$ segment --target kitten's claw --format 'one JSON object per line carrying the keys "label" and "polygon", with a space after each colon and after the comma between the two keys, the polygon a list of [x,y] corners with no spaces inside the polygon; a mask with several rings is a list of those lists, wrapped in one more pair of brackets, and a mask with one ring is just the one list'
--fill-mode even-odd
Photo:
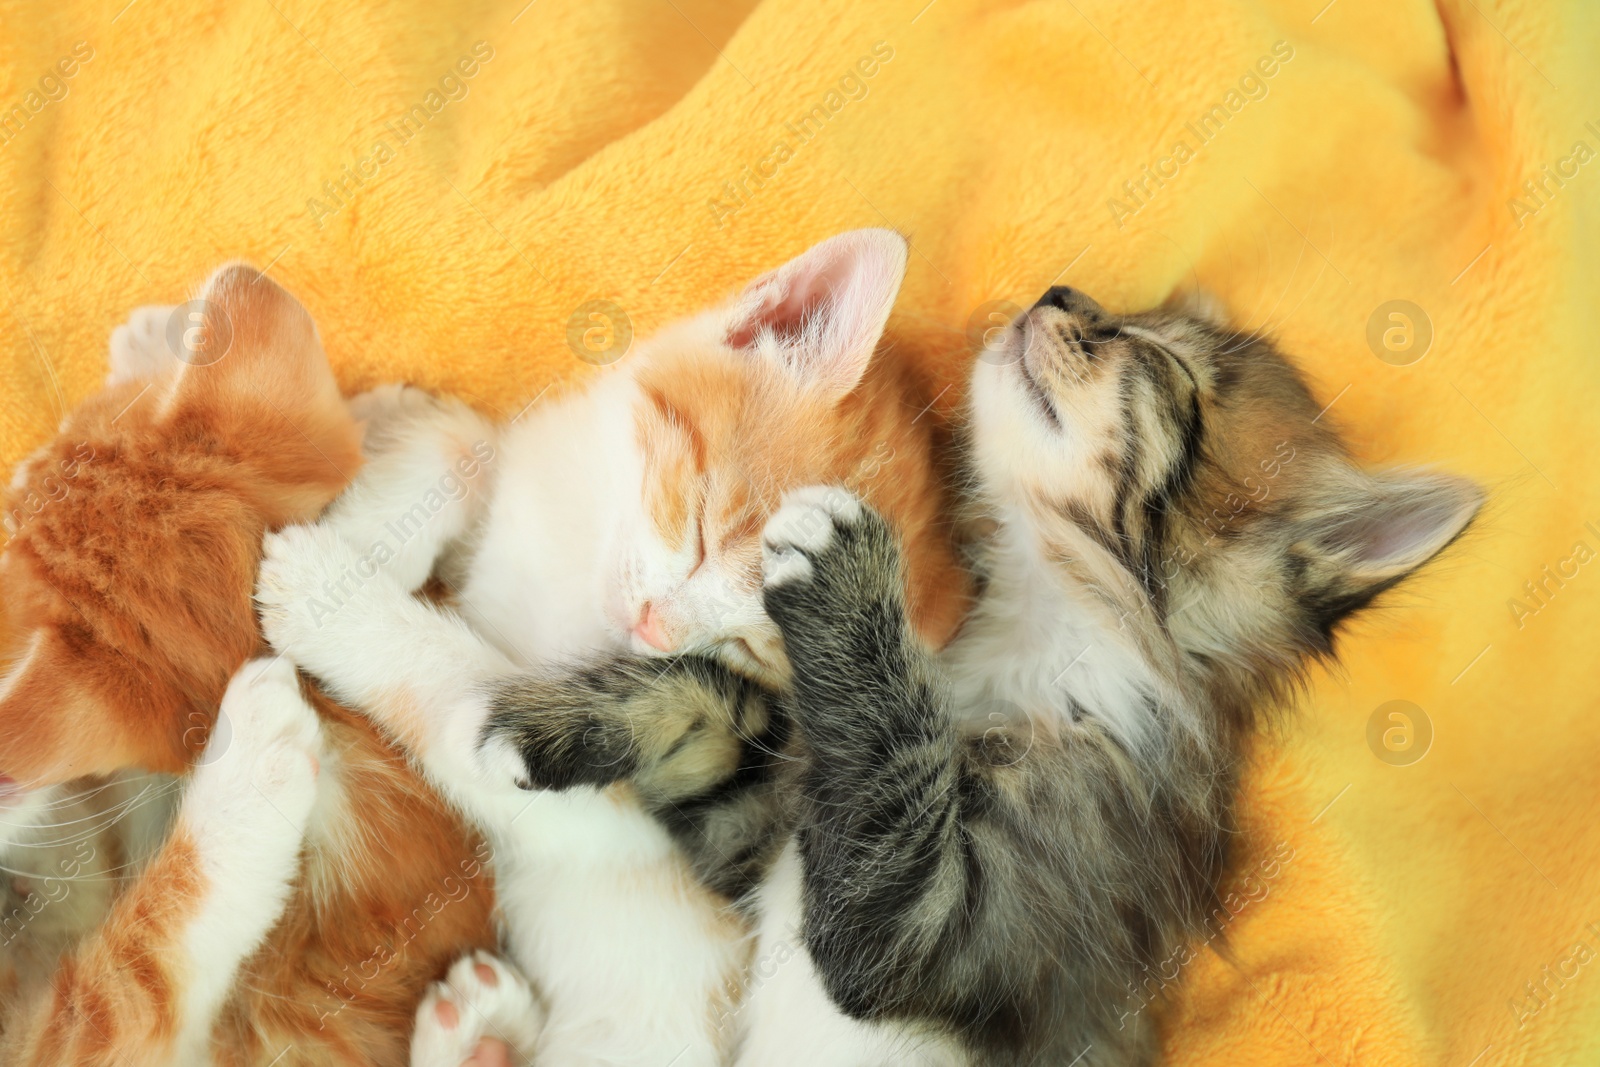
{"label": "kitten's claw", "polygon": [[762,538],[764,586],[771,589],[794,583],[811,581],[814,576],[814,561],[834,543],[838,526],[858,524],[863,516],[863,504],[852,492],[839,486],[809,486],[786,494],[779,511],[767,521]]}
{"label": "kitten's claw", "polygon": [[412,1067],[459,1067],[470,1058],[483,1038],[497,1039],[509,1045],[511,1064],[530,1063],[543,1025],[543,1009],[520,974],[489,953],[479,951],[461,958],[452,966],[445,980],[434,984],[418,1007],[410,1060]]}

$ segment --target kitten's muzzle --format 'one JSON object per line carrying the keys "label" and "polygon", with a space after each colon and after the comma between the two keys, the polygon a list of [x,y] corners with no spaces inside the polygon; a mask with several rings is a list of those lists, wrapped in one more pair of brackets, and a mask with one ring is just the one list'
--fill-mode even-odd
{"label": "kitten's muzzle", "polygon": [[1066,286],[1053,286],[1039,299],[1030,311],[1036,311],[1042,308],[1050,307],[1087,320],[1092,320],[1104,317],[1106,313],[1098,303],[1077,289]]}

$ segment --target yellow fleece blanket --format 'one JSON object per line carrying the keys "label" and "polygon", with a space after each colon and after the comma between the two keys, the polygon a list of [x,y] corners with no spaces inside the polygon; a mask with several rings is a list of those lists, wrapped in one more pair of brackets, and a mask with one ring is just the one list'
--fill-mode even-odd
{"label": "yellow fleece blanket", "polygon": [[108,331],[136,304],[177,301],[220,260],[247,257],[297,293],[315,314],[346,388],[405,378],[511,415],[553,381],[592,373],[590,364],[828,234],[886,224],[909,234],[915,252],[890,332],[958,400],[965,366],[993,301],[1027,302],[1053,282],[1077,284],[1113,308],[1144,304],[1194,280],[1216,292],[1244,325],[1279,336],[1368,461],[1441,463],[1490,485],[1493,500],[1474,532],[1423,579],[1348,637],[1342,670],[1319,678],[1289,727],[1261,746],[1247,778],[1240,857],[1217,938],[1149,979],[1174,1064],[1588,1064],[1600,1062],[1600,744],[1594,668],[1600,602],[1600,482],[1595,473],[1600,222],[1600,16],[1587,0],[1186,0],[1158,6],[1115,0],[484,0],[337,4],[322,0],[0,0],[0,462],[13,463],[102,377]]}

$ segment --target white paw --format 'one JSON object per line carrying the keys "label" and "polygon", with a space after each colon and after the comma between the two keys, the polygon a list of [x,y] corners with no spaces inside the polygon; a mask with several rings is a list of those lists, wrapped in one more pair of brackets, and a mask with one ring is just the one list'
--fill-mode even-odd
{"label": "white paw", "polygon": [[395,583],[409,591],[423,585],[449,547],[471,527],[486,505],[484,486],[495,459],[495,428],[484,417],[460,401],[436,397],[414,386],[383,385],[351,400],[351,410],[364,421],[363,451],[368,461],[349,488],[333,504],[320,520],[361,551],[382,551],[393,557],[386,567]]}
{"label": "white paw", "polygon": [[786,494],[781,507],[768,521],[762,533],[764,586],[774,588],[794,582],[810,580],[814,574],[811,558],[827,549],[834,539],[837,525],[857,522],[862,514],[861,501],[844,487],[821,485],[802,488]]}
{"label": "white paw", "polygon": [[444,980],[433,985],[418,1008],[411,1050],[411,1067],[459,1067],[473,1052],[482,1038],[498,1039],[510,1046],[513,1065],[530,1063],[543,1026],[544,1012],[525,979],[516,971],[491,954],[480,951],[457,960]]}
{"label": "white paw", "polygon": [[362,615],[370,587],[383,579],[381,562],[361,556],[334,531],[321,525],[296,525],[265,536],[255,598],[264,634],[274,649],[307,666],[314,673],[320,673],[322,651],[339,645],[338,626]]}
{"label": "white paw", "polygon": [[[255,951],[282,914],[298,876],[305,829],[315,804],[322,751],[319,719],[301,694],[294,664],[284,659],[258,659],[245,663],[232,678],[220,707],[219,720],[181,804],[172,840],[195,851],[181,858],[205,886],[197,910],[183,919],[182,949],[194,972],[184,1010],[192,1020],[202,1020],[219,1007],[239,963]],[[198,1062],[209,1026],[188,1026],[178,1035],[175,1062]]]}
{"label": "white paw", "polygon": [[352,415],[365,424],[364,449],[369,457],[386,452],[387,447],[410,423],[435,417],[447,410],[447,402],[420,388],[401,383],[386,383],[352,397],[348,403]]}
{"label": "white paw", "polygon": [[185,816],[201,835],[203,848],[222,839],[249,849],[272,850],[271,842],[282,842],[278,860],[297,856],[300,837],[315,801],[321,756],[321,728],[317,716],[302,695],[294,663],[285,657],[252,659],[234,673],[221,704],[218,717],[185,799]]}
{"label": "white paw", "polygon": [[493,425],[467,404],[455,398],[437,396],[421,388],[401,383],[386,383],[352,397],[348,402],[352,414],[364,424],[364,451],[369,458],[375,458],[408,444],[415,438],[432,433],[470,451],[470,446],[493,436]]}
{"label": "white paw", "polygon": [[107,385],[115,385],[126,381],[147,380],[177,367],[179,363],[168,343],[166,332],[175,307],[167,305],[148,305],[134,309],[126,323],[116,327],[111,334]]}
{"label": "white paw", "polygon": [[351,412],[357,419],[375,423],[387,421],[397,416],[432,406],[434,398],[424,390],[399,382],[382,384],[350,398],[349,405]]}

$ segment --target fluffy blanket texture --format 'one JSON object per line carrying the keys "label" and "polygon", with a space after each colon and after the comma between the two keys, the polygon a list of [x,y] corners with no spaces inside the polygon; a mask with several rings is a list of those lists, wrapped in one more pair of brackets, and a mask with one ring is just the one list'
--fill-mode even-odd
{"label": "fluffy blanket texture", "polygon": [[0,16],[0,461],[17,461],[102,377],[108,331],[136,304],[178,301],[221,260],[249,258],[304,299],[349,390],[399,378],[458,393],[509,417],[553,382],[580,380],[600,358],[838,230],[874,224],[901,228],[915,248],[891,333],[958,414],[964,370],[994,300],[1026,303],[1055,281],[1080,286],[1111,308],[1145,304],[1195,281],[1217,293],[1243,326],[1279,336],[1368,461],[1441,464],[1483,480],[1494,495],[1477,528],[1425,577],[1347,637],[1342,670],[1317,678],[1289,726],[1260,746],[1248,774],[1231,910],[1211,944],[1150,978],[1174,1064],[1571,1064],[1600,1062],[1600,733],[1593,662],[1600,607],[1600,482],[1594,471],[1600,228],[1600,14],[1583,0],[1190,0],[1154,6],[1107,0],[481,0],[429,2],[2,0]]}

